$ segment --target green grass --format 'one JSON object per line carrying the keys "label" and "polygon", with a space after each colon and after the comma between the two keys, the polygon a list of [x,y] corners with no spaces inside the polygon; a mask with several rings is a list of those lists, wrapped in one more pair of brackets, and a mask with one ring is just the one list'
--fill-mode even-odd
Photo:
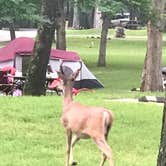
{"label": "green grass", "polygon": [[[60,123],[61,107],[62,107],[61,102],[62,98],[57,96],[49,96],[45,97],[20,97],[22,98],[4,97],[0,98],[1,107],[0,112],[0,166],[34,166],[38,165],[43,166],[51,166],[56,165],[63,166],[65,161],[65,138],[64,131]],[[76,100],[87,105],[102,105],[105,107],[113,110],[115,118],[114,124],[111,131],[108,139],[113,151],[113,157],[117,166],[126,166],[130,165],[135,166],[155,166],[158,150],[160,135],[161,124],[162,106],[154,104],[130,103],[113,102],[99,96],[101,94],[96,92],[91,94],[85,93],[76,97]],[[94,143],[90,140],[83,140],[76,144],[74,152],[76,160],[78,160],[80,166],[88,165],[95,166],[100,162],[101,155]]]}
{"label": "green grass", "polygon": [[[100,36],[101,31],[98,29],[90,29],[86,30],[67,30],[66,34],[67,34],[68,37],[86,37],[84,36],[90,37],[95,36],[93,37],[98,36]],[[131,30],[125,29],[125,33],[127,38],[132,38],[130,37],[134,38],[141,39],[146,39],[147,37],[147,32],[146,28],[142,28],[141,30]],[[115,35],[115,33],[116,29],[109,29],[108,36],[110,37],[114,37]],[[163,36],[165,40],[166,35],[165,32],[163,35]]]}
{"label": "green grass", "polygon": [[[116,166],[155,166],[156,164],[160,138],[163,105],[152,103],[136,103],[112,101],[111,98],[137,98],[146,94],[163,96],[163,93],[142,93],[129,91],[134,87],[140,87],[142,69],[146,50],[146,30],[136,31],[127,31],[128,37],[125,39],[114,39],[108,40],[107,51],[107,67],[103,68],[96,67],[99,45],[99,39],[90,38],[91,35],[100,35],[100,32],[96,30],[81,30],[81,31],[67,30],[67,36],[68,50],[72,50],[77,51],[87,66],[105,86],[105,88],[96,90],[93,94],[89,92],[81,93],[74,99],[87,105],[103,106],[113,111],[115,118],[108,140],[113,150],[113,156]],[[60,122],[62,103],[62,97],[54,95],[43,97],[0,97],[0,101],[1,105],[0,110],[0,166],[64,166],[65,161],[66,143],[64,130]],[[95,144],[90,140],[81,140],[74,148],[75,159],[79,162],[79,166],[94,166],[99,165],[101,155]],[[165,53],[166,51],[164,43],[163,52],[163,66],[165,63]],[[94,41],[94,46],[89,48],[91,41]],[[112,29],[109,33],[113,36],[114,31]],[[109,166],[107,161],[106,166]]]}
{"label": "green grass", "polygon": [[[98,56],[99,48],[99,44],[100,40],[95,38],[87,38],[87,34],[91,34],[92,30],[86,31],[81,29],[80,35],[83,33],[82,37],[70,36],[70,31],[67,33],[69,37],[68,38],[68,50],[73,50],[77,52],[81,57],[85,63],[88,67],[104,85],[105,87],[103,91],[111,94],[115,91],[116,94],[120,97],[131,97],[129,96],[137,97],[138,93],[131,93],[130,90],[136,87],[140,87],[141,78],[144,61],[145,56],[146,52],[146,39],[141,40],[136,37],[145,35],[146,30],[134,31],[128,31],[128,34],[133,35],[133,38],[122,39],[118,39],[114,38],[108,41],[107,46],[107,53],[106,58],[107,66],[103,68],[102,67],[98,68],[97,65]],[[165,42],[164,40],[163,51],[163,60],[162,65],[165,66],[166,62],[166,51]],[[71,33],[78,34],[78,30]],[[91,47],[91,42],[93,42],[95,46]],[[140,34],[134,37],[134,33]],[[93,31],[98,34],[97,30]],[[125,96],[124,94],[125,91]]]}

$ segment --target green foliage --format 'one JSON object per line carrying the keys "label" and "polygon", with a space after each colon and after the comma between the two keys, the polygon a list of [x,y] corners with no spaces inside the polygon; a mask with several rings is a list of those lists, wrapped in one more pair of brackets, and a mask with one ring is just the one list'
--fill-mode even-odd
{"label": "green foliage", "polygon": [[[164,9],[160,8],[159,10],[159,8],[155,6],[155,2],[153,2],[151,8],[150,12],[150,16],[149,20],[150,20],[152,24],[162,31],[163,31],[165,24]],[[164,0],[160,3],[164,3],[163,4],[165,3]]]}
{"label": "green foliage", "polygon": [[152,0],[121,0],[122,2],[126,7],[129,12],[133,12],[135,16],[137,16],[139,21],[142,23],[147,23],[148,19],[149,20],[151,9],[151,4]]}
{"label": "green foliage", "polygon": [[86,12],[93,9],[93,8],[97,6],[97,0],[70,0],[70,3],[72,7],[74,3],[77,3],[79,8],[82,12]]}
{"label": "green foliage", "polygon": [[127,11],[131,13],[129,14],[133,14],[134,12],[135,17],[137,17],[139,21],[143,22],[141,23],[146,23],[150,16],[150,14],[151,0],[101,0],[99,5],[101,9],[101,11],[106,12],[110,15],[111,19],[116,13],[121,12],[125,12]]}
{"label": "green foliage", "polygon": [[9,1],[4,0],[0,0],[0,20],[1,24],[13,24],[17,22],[17,21],[24,20],[28,20],[35,21],[39,19],[38,11],[36,5],[34,3],[28,2],[25,0],[7,0]]}
{"label": "green foliage", "polygon": [[90,0],[78,0],[78,4],[79,4],[81,9],[84,11],[90,10],[94,8],[94,6],[95,8],[97,4],[97,0],[92,0],[94,1]]}
{"label": "green foliage", "polygon": [[151,7],[151,0],[140,0],[142,1],[137,1],[139,2],[136,7],[136,8],[134,6],[134,11],[136,9],[136,12],[138,16],[139,20],[145,23],[147,22],[150,17]]}
{"label": "green foliage", "polygon": [[134,11],[134,12],[138,18],[138,20],[142,23],[147,23],[150,19],[151,21],[155,26],[156,24],[156,27],[160,27],[159,28],[163,26],[164,22],[163,18],[163,14],[159,13],[162,12],[158,9],[156,9],[155,3],[151,0],[123,0],[121,1],[125,4],[129,11]]}
{"label": "green foliage", "polygon": [[100,10],[110,16],[110,18],[114,18],[112,17],[115,16],[116,13],[120,12],[125,8],[122,2],[113,0],[101,0],[99,4],[100,8]]}

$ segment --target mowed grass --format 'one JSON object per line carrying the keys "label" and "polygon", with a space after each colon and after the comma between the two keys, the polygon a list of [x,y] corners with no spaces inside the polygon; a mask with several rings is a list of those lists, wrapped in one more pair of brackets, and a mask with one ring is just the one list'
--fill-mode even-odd
{"label": "mowed grass", "polygon": [[[94,37],[96,33],[96,36],[100,35],[97,30],[92,31],[92,30],[87,31],[83,30],[79,31],[72,31],[72,36],[70,36],[71,29],[68,33],[68,50],[73,50],[77,52],[81,57],[85,63],[88,67],[104,85],[105,87],[103,91],[104,93],[107,92],[106,94],[111,93],[109,94],[113,95],[115,91],[115,97],[124,97],[129,96],[136,97],[140,94],[136,93],[132,93],[129,91],[133,88],[139,88],[141,83],[141,78],[146,51],[147,40],[146,39],[146,30],[135,31],[131,31],[127,30],[126,34],[126,38],[122,39],[117,39],[113,37],[107,43],[106,67],[97,67],[97,65],[99,50],[100,39],[88,37],[90,36]],[[164,39],[163,48],[162,66],[166,66],[166,43]],[[113,36],[115,34],[114,30],[110,30],[108,34]],[[79,32],[80,37],[82,32],[83,34],[81,38],[75,36],[73,34],[78,35]],[[138,39],[139,36],[143,36],[144,38]],[[132,38],[128,38],[129,35]],[[91,36],[91,32],[93,32]],[[135,37],[134,35],[135,32]]]}
{"label": "mowed grass", "polygon": [[[62,97],[54,96],[49,96],[45,97],[22,97],[18,98],[8,97],[1,97],[0,100],[1,105],[0,114],[0,166],[37,166],[55,166],[53,165],[63,166],[65,162],[66,145],[65,144],[65,134],[60,122],[61,110],[62,105],[61,103]],[[159,144],[160,136],[162,113],[162,106],[155,104],[134,103],[112,102],[104,98],[100,98],[99,93],[89,94],[84,93],[76,97],[76,100],[87,105],[102,105],[107,108],[113,110],[115,118],[108,140],[113,150],[113,157],[117,166],[155,166],[156,162]],[[78,160],[80,166],[86,166],[84,165],[94,166],[99,165],[101,155],[95,144],[90,140],[81,140],[75,147],[74,152],[76,160]]]}
{"label": "mowed grass", "polygon": [[[87,66],[103,84],[105,88],[96,90],[92,93],[88,92],[82,93],[75,97],[75,100],[84,104],[94,106],[102,106],[113,111],[115,119],[113,126],[109,135],[108,141],[112,148],[113,152],[113,157],[116,166],[156,166],[157,156],[159,147],[161,128],[163,105],[154,103],[146,103],[124,102],[112,101],[111,98],[137,98],[144,95],[157,95],[164,96],[164,93],[150,93],[130,92],[132,88],[140,86],[141,76],[144,59],[146,52],[146,30],[136,31],[127,31],[126,39],[115,39],[113,36],[114,31],[112,29],[109,33],[112,39],[108,40],[107,51],[107,66],[100,68],[96,67],[99,45],[99,39],[88,37],[92,35],[99,35],[99,31],[95,30],[86,30],[77,31],[69,30],[67,33],[68,50],[72,50],[77,51]],[[64,130],[60,122],[62,107],[62,97],[54,95],[38,97],[0,97],[0,166],[65,166],[66,142]],[[82,140],[75,145],[74,155],[80,166],[98,166],[102,155],[92,140]],[[165,63],[165,45],[163,51],[163,66]],[[108,162],[104,165],[108,166]]]}

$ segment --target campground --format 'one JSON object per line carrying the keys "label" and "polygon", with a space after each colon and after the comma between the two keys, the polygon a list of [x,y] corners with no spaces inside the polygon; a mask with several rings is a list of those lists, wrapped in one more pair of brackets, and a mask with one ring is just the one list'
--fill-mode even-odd
{"label": "campground", "polygon": [[[164,93],[144,93],[130,90],[140,86],[143,63],[146,52],[146,30],[126,30],[126,38],[122,39],[116,39],[114,30],[110,30],[109,35],[110,38],[107,45],[107,67],[96,67],[100,40],[99,41],[100,32],[97,30],[67,30],[67,50],[77,51],[84,62],[92,72],[103,84],[105,88],[97,89],[93,92],[82,92],[73,99],[87,105],[103,106],[113,111],[115,119],[108,139],[113,151],[113,157],[117,166],[156,166],[160,138],[162,117],[163,104],[136,102],[126,102],[114,101],[111,99],[131,98],[136,99],[145,95],[164,96]],[[61,125],[60,120],[62,104],[62,97],[56,95],[48,94],[47,96],[37,97],[30,97],[25,96],[21,97],[0,96],[0,101],[1,105],[0,110],[0,166],[27,166],[29,165],[34,166],[38,165],[43,166],[64,166],[66,149],[64,131]],[[78,160],[80,166],[96,166],[100,161],[101,155],[95,144],[90,140],[83,140],[76,145],[74,152],[76,160]],[[164,34],[163,55],[163,66],[166,65],[166,34]],[[1,48],[5,43],[0,43]]]}

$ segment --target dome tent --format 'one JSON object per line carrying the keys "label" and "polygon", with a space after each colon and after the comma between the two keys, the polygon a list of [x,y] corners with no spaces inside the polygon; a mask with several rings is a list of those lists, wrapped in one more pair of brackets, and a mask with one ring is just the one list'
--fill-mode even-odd
{"label": "dome tent", "polygon": [[[67,51],[61,50],[51,49],[50,55],[49,64],[51,68],[54,73],[59,70],[60,60],[64,60],[64,65],[68,66],[74,71],[78,69],[80,64],[79,61],[82,61],[82,69],[81,69],[80,73],[75,82],[75,83],[74,87],[78,89],[83,88],[102,88],[103,86],[97,79],[90,71],[83,62],[77,53],[72,51]],[[35,43],[33,39],[32,38],[24,37],[20,37],[10,42],[5,46],[1,48],[0,49],[0,68],[2,68],[6,66],[11,66],[16,68],[16,72],[20,72],[24,74],[28,64],[29,60],[32,55],[33,49]]]}

